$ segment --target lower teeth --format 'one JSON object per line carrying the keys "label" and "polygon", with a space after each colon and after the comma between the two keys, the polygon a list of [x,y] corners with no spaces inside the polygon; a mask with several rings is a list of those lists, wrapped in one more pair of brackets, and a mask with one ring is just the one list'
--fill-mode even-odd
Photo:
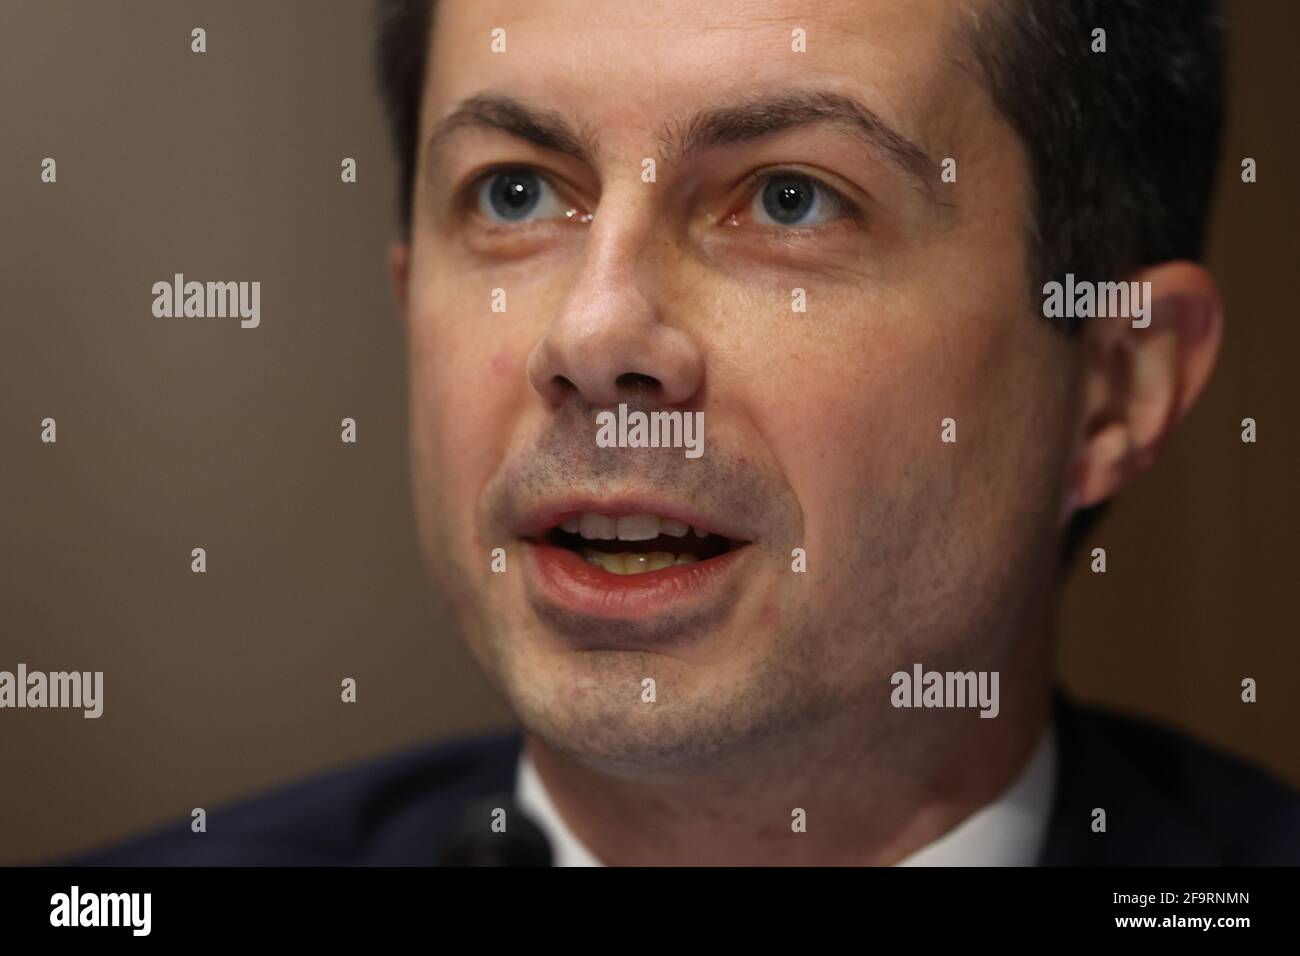
{"label": "lower teeth", "polygon": [[626,552],[614,553],[599,551],[592,549],[584,549],[581,554],[587,561],[611,573],[629,575],[659,570],[677,565],[690,564],[699,561],[696,555],[687,553],[676,555],[666,552],[632,553]]}

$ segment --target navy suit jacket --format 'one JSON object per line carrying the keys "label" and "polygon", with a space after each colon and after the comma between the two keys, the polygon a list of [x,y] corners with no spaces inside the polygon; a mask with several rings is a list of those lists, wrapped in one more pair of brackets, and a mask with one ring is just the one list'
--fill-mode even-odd
{"label": "navy suit jacket", "polygon": [[[1079,706],[1059,694],[1054,702],[1059,750],[1057,793],[1040,865],[1294,865],[1300,863],[1300,795],[1252,766],[1198,744],[1164,727]],[[512,796],[522,736],[512,731],[402,752],[296,784],[209,814],[206,833],[192,833],[188,820],[110,848],[60,861],[56,865],[247,865],[251,866],[346,865],[422,866],[438,864],[439,851],[468,808],[491,796]],[[1092,832],[1093,807],[1106,809],[1106,833]]]}

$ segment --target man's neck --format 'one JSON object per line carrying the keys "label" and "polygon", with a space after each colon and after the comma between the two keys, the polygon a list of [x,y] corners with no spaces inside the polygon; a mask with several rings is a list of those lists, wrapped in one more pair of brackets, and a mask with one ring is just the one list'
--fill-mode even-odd
{"label": "man's neck", "polygon": [[1049,696],[1045,684],[1041,692],[1023,700],[1004,700],[1000,716],[987,721],[970,712],[937,711],[889,715],[898,731],[864,722],[862,715],[841,715],[838,724],[786,744],[700,768],[627,777],[595,770],[529,736],[528,752],[555,807],[580,841],[604,863],[616,865],[892,865],[945,834],[1002,793],[1023,770],[1049,719]]}

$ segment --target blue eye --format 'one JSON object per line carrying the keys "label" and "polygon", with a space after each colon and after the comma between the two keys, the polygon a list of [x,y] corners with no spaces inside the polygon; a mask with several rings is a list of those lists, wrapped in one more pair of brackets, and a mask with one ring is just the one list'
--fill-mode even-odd
{"label": "blue eye", "polygon": [[844,203],[837,194],[808,176],[794,173],[778,173],[769,177],[761,190],[754,197],[752,211],[756,218],[764,215],[772,224],[788,226],[816,226],[844,214]]}
{"label": "blue eye", "polygon": [[565,207],[548,182],[537,174],[527,170],[505,170],[487,176],[479,189],[478,204],[479,211],[488,218],[503,222],[523,222],[565,214]]}

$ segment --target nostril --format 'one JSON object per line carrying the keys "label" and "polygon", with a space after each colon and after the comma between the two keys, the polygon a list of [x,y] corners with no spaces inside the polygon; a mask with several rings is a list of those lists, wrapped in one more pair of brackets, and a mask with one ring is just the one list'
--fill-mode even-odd
{"label": "nostril", "polygon": [[631,390],[652,391],[661,388],[659,380],[651,376],[638,373],[624,373],[616,378],[616,385],[620,388]]}

